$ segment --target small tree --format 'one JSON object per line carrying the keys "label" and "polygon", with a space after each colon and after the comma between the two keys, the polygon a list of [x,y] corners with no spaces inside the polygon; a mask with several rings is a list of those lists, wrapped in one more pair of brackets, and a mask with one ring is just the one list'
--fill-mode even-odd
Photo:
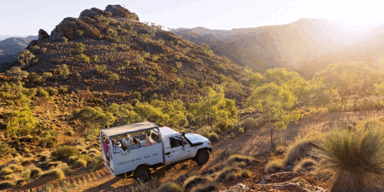
{"label": "small tree", "polygon": [[33,54],[28,50],[25,50],[21,52],[18,55],[17,59],[22,65],[22,67],[29,66],[29,62],[34,58],[35,58],[35,55]]}
{"label": "small tree", "polygon": [[63,65],[58,65],[57,68],[58,73],[63,77],[66,78],[70,73],[67,65],[65,64],[61,64]]}
{"label": "small tree", "polygon": [[6,75],[16,79],[17,80],[22,80],[23,78],[27,78],[28,76],[28,72],[24,71],[21,70],[20,67],[11,67],[11,69],[6,71]]}
{"label": "small tree", "polygon": [[85,45],[81,43],[75,43],[74,46],[75,51],[79,53],[81,53],[85,51],[86,49],[86,45]]}
{"label": "small tree", "polygon": [[279,86],[274,83],[269,83],[262,86],[255,88],[251,96],[247,100],[248,105],[253,108],[263,113],[264,117],[268,120],[268,124],[270,128],[271,148],[274,149],[273,136],[275,129],[279,130],[283,130],[287,128],[287,124],[292,121],[297,122],[300,117],[299,113],[291,110],[295,103],[297,99],[290,91],[281,86]]}

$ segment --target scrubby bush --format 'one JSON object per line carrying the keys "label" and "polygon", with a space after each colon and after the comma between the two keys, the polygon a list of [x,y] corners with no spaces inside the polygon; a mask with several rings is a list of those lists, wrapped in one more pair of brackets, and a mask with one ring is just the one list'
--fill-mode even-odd
{"label": "scrubby bush", "polygon": [[58,147],[53,151],[51,153],[51,157],[55,160],[59,160],[64,161],[68,160],[69,157],[73,156],[77,156],[79,153],[78,149],[74,148],[76,147],[63,145]]}
{"label": "scrubby bush", "polygon": [[182,62],[176,62],[176,67],[177,69],[181,69],[182,67]]}
{"label": "scrubby bush", "polygon": [[98,55],[95,55],[92,57],[92,61],[95,62],[100,62]]}
{"label": "scrubby bush", "polygon": [[211,142],[217,142],[219,140],[219,136],[215,133],[214,134],[213,132],[209,134],[209,137],[208,137]]}
{"label": "scrubby bush", "polygon": [[79,53],[81,53],[85,51],[86,49],[86,45],[85,45],[81,43],[75,43],[74,46],[75,51]]}
{"label": "scrubby bush", "polygon": [[118,32],[110,28],[107,30],[106,38],[108,38],[108,39],[113,41],[118,42],[120,41],[120,37],[118,36]]}
{"label": "scrubby bush", "polygon": [[107,70],[106,65],[102,64],[104,65],[96,65],[95,69],[97,74],[102,74],[106,72]]}
{"label": "scrubby bush", "polygon": [[80,54],[76,56],[77,60],[80,61],[87,63],[90,63],[91,59],[87,56],[83,54]]}
{"label": "scrubby bush", "polygon": [[240,171],[240,168],[236,167],[227,167],[225,168],[217,174],[216,181],[221,182],[228,180],[232,180],[236,177],[235,173]]}
{"label": "scrubby bush", "polygon": [[24,136],[32,134],[35,130],[38,123],[37,119],[34,117],[32,111],[28,108],[24,108],[19,111],[14,112],[14,113],[7,118],[7,123],[8,121],[7,128],[7,134],[11,135],[12,136]]}
{"label": "scrubby bush", "polygon": [[100,107],[90,107],[88,106],[82,109],[77,109],[73,111],[70,117],[70,120],[74,121],[75,123],[79,124],[84,128],[100,128],[109,127],[115,120],[114,115],[108,112],[104,112]]}
{"label": "scrubby bush", "polygon": [[25,168],[23,166],[16,164],[9,164],[11,165],[7,166],[15,172],[19,172],[23,170]]}
{"label": "scrubby bush", "polygon": [[61,64],[63,65],[57,65],[57,67],[56,71],[64,78],[66,78],[70,73],[67,65],[65,64]]}
{"label": "scrubby bush", "polygon": [[56,96],[58,94],[58,90],[54,88],[50,87],[48,87],[47,90],[49,93],[49,95],[54,96]]}
{"label": "scrubby bush", "polygon": [[39,178],[43,172],[40,168],[36,167],[33,167],[30,171],[30,178],[34,179],[35,178]]}
{"label": "scrubby bush", "polygon": [[240,127],[238,131],[241,135],[242,134],[244,133],[244,128],[242,127]]}
{"label": "scrubby bush", "polygon": [[253,161],[254,158],[250,156],[241,155],[235,154],[236,155],[231,155],[228,159],[227,163],[230,164],[234,162],[245,162],[247,164]]}
{"label": "scrubby bush", "polygon": [[28,77],[29,81],[29,82],[34,83],[40,84],[44,82],[45,80],[44,78],[34,72],[33,72],[31,73],[30,73]]}
{"label": "scrubby bush", "polygon": [[135,91],[134,93],[133,91],[132,95],[131,93],[132,97],[137,98],[141,98],[141,94],[140,93]]}
{"label": "scrubby bush", "polygon": [[266,166],[264,170],[265,174],[269,174],[278,172],[279,171],[283,168],[283,162],[281,160],[277,159],[273,159],[269,161]]}
{"label": "scrubby bush", "polygon": [[68,92],[68,89],[64,86],[60,86],[59,91],[58,89],[59,93],[64,94]]}
{"label": "scrubby bush", "polygon": [[39,87],[38,90],[38,94],[36,95],[40,98],[38,99],[45,101],[49,99],[49,92],[45,91],[43,88]]}
{"label": "scrubby bush", "polygon": [[54,75],[50,72],[44,72],[43,75],[45,78],[50,78]]}
{"label": "scrubby bush", "polygon": [[113,73],[109,75],[108,79],[112,81],[119,81],[119,75],[117,73]]}

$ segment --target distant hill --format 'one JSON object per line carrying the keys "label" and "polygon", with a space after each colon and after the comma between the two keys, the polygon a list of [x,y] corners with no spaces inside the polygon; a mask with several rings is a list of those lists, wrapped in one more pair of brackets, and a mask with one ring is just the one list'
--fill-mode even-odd
{"label": "distant hill", "polygon": [[[377,39],[383,29],[376,27],[372,27],[368,29],[359,31],[355,30],[345,29],[346,25],[340,25],[339,23],[322,19],[301,19],[297,21],[289,24],[272,26],[265,26],[254,28],[234,29],[226,31],[222,30],[212,30],[203,28],[183,29],[174,29],[175,34],[179,35],[186,39],[199,45],[203,43],[208,44],[215,52],[222,56],[226,56],[234,62],[240,65],[248,65],[260,70],[264,70],[270,67],[284,67],[292,69],[297,69],[301,66],[317,58],[331,55],[336,52],[351,49],[347,47],[360,46],[364,44],[365,40],[377,43]],[[366,47],[362,49],[366,50]]]}
{"label": "distant hill", "polygon": [[[34,72],[41,76],[45,72],[54,72],[53,77],[47,79],[45,86],[66,86],[70,91],[81,90],[99,91],[103,92],[108,91],[109,95],[103,95],[107,102],[118,102],[134,99],[133,92],[140,92],[143,100],[148,100],[154,96],[158,97],[180,99],[184,101],[197,101],[201,93],[201,87],[210,86],[215,83],[219,84],[229,78],[234,79],[235,88],[226,94],[229,98],[242,99],[247,92],[241,82],[240,72],[242,67],[231,61],[202,49],[201,47],[170,32],[164,31],[158,26],[152,26],[139,22],[137,15],[122,7],[109,5],[105,10],[94,8],[84,10],[78,18],[65,18],[45,39],[32,42],[27,48],[36,56],[37,62],[32,62],[26,72]],[[63,64],[67,65],[71,74],[64,80],[55,70]],[[29,82],[26,86],[40,86]],[[24,42],[24,39],[13,39],[13,41]],[[80,50],[75,46],[84,47]],[[110,80],[114,78],[120,80]]]}
{"label": "distant hill", "polygon": [[20,52],[24,50],[32,40],[35,40],[39,37],[35,36],[30,36],[26,37],[11,37],[0,41],[0,72],[4,71],[6,68],[4,62],[10,62],[15,60],[15,56]]}

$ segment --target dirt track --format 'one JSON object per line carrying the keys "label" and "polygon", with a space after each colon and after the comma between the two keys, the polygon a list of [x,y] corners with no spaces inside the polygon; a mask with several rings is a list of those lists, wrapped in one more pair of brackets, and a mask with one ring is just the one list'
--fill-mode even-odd
{"label": "dirt track", "polygon": [[[282,141],[288,141],[293,139],[297,136],[304,135],[309,131],[313,130],[324,131],[334,128],[356,121],[366,119],[372,117],[382,117],[382,112],[347,112],[342,115],[339,113],[335,113],[316,115],[309,117],[303,117],[298,124],[292,123],[288,125],[287,129],[276,133],[274,137],[275,142]],[[269,152],[270,146],[270,133],[268,127],[265,126],[259,129],[247,130],[245,134],[240,134],[233,138],[228,137],[226,133],[220,134],[220,141],[212,145],[214,150],[211,154],[210,161],[212,161],[218,153],[228,148],[234,149],[241,154],[253,156]],[[68,177],[64,180],[77,185],[79,191],[127,191],[132,183],[132,179],[126,179],[119,177],[114,177],[105,170],[107,169],[103,169],[97,172],[78,176]],[[174,180],[182,174],[193,171],[200,172],[208,168],[212,165],[208,162],[206,165],[202,166],[197,165],[194,161],[187,161],[180,164],[165,166],[151,173],[156,177],[151,184],[158,185],[169,180]],[[53,183],[54,187],[54,191],[58,191],[60,183],[64,181],[50,181],[46,179],[33,182],[22,187],[15,187],[10,191],[37,191],[49,183]]]}

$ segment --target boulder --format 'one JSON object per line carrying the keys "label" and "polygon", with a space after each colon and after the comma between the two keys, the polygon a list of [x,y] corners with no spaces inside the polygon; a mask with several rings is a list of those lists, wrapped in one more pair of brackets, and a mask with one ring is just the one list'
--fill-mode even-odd
{"label": "boulder", "polygon": [[83,11],[81,13],[79,17],[81,19],[86,18],[84,17],[88,17],[91,18],[96,19],[96,16],[100,15],[107,16],[109,15],[105,12],[99,9],[95,8],[90,8],[92,9],[86,9]]}
{"label": "boulder", "polygon": [[39,41],[41,41],[45,39],[49,38],[49,35],[45,30],[41,29],[38,31],[38,35]]}
{"label": "boulder", "polygon": [[69,17],[67,18],[66,18],[58,25],[55,28],[51,33],[50,39],[58,39],[64,37],[65,37],[70,40],[73,39],[80,37],[78,33],[79,29],[80,30],[84,32],[82,36],[88,38],[95,39],[99,39],[103,38],[99,30],[95,27],[94,26],[79,19]]}
{"label": "boulder", "polygon": [[120,17],[127,17],[131,12],[128,10],[119,5],[108,5],[105,10],[106,11],[110,12],[111,14],[112,12],[112,16],[117,17],[115,16]]}

